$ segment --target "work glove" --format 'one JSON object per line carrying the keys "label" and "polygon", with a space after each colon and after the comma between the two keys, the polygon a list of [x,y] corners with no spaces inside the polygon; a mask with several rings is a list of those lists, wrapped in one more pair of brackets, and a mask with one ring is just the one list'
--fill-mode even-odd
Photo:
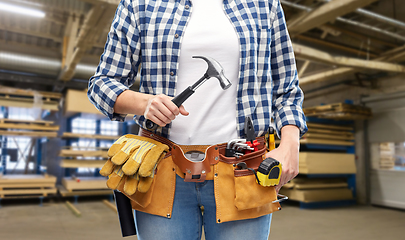
{"label": "work glove", "polygon": [[117,189],[124,180],[124,192],[129,195],[133,195],[137,191],[144,193],[148,191],[151,185],[157,165],[169,150],[168,146],[152,139],[145,137],[129,134],[120,137],[108,150],[108,156],[109,158],[100,171],[101,176],[108,176],[107,185],[110,189]]}

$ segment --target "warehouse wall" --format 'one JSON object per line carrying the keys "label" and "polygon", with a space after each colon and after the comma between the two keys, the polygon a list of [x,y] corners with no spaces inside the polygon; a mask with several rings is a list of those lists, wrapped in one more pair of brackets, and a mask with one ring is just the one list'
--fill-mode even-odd
{"label": "warehouse wall", "polygon": [[[367,127],[368,135],[367,142],[371,153],[369,158],[370,160],[374,159],[379,160],[379,143],[386,142],[393,142],[398,143],[405,142],[405,92],[400,92],[395,94],[384,94],[363,99],[366,104],[373,109],[374,117],[368,121]],[[370,189],[371,203],[379,205],[405,209],[405,197],[403,193],[405,192],[405,186],[402,184],[405,179],[405,171],[397,171],[381,169],[375,169],[375,166],[370,173]]]}

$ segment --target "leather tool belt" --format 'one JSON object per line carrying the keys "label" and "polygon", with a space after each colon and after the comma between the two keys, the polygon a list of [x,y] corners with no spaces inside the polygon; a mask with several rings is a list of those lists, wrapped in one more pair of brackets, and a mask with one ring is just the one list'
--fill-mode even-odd
{"label": "leather tool belt", "polygon": [[[266,153],[266,149],[264,137],[257,138],[259,144],[258,149],[260,150],[237,157],[225,157],[225,150],[228,143],[224,143],[213,145],[178,145],[171,141],[165,138],[141,128],[139,134],[139,135],[153,139],[169,146],[170,150],[164,158],[172,156],[173,161],[178,167],[186,182],[202,182],[206,180],[212,180],[212,166],[216,164],[220,161],[229,164],[235,165],[240,162],[245,162],[248,168],[254,168],[256,171],[263,159],[263,155]],[[186,157],[187,154],[196,154],[199,153],[204,153],[204,158],[198,161],[193,161]],[[249,170],[245,169],[243,170],[235,170],[235,177],[254,174]]]}
{"label": "leather tool belt", "polygon": [[[169,151],[159,164],[152,185],[147,193],[136,192],[133,196],[129,196],[131,200],[132,207],[138,211],[170,218],[172,213],[176,184],[176,175],[184,178],[184,181],[199,182],[206,180],[213,180],[216,208],[216,222],[220,223],[245,219],[256,218],[280,210],[280,205],[277,200],[277,195],[275,187],[264,187],[256,183],[256,178],[253,172],[245,169],[240,169],[235,165],[240,162],[245,162],[248,167],[256,170],[262,161],[263,157],[267,150],[265,144],[264,137],[255,138],[259,143],[258,150],[238,157],[225,157],[225,151],[228,143],[219,144],[208,146],[197,146],[193,145],[185,146],[178,145],[167,139],[146,130],[141,129],[139,135],[153,139],[169,146]],[[197,159],[200,161],[192,161],[188,159],[186,155],[191,152],[191,154],[198,152],[204,152],[203,159]]]}

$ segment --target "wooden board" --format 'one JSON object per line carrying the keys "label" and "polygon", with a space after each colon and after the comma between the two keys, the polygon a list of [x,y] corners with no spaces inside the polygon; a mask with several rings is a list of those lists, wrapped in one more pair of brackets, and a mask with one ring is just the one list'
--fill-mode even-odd
{"label": "wooden board", "polygon": [[87,91],[83,91],[68,89],[67,94],[66,92],[64,111],[65,111],[65,115],[70,115],[78,113],[85,113],[103,116],[101,112],[97,110],[93,104],[91,104],[87,96]]}
{"label": "wooden board", "polygon": [[353,137],[355,135],[351,132],[347,131],[342,131],[326,129],[319,129],[309,128],[308,131],[308,133],[328,134],[330,135],[339,136]]}
{"label": "wooden board", "polygon": [[49,175],[3,175],[0,179],[0,197],[10,197],[18,195],[24,196],[33,195],[46,196],[49,194],[56,194],[57,190],[55,187],[56,177]]}
{"label": "wooden board", "polygon": [[291,188],[301,190],[316,189],[337,188],[345,188],[349,187],[345,179],[337,178],[311,178],[299,177],[294,179],[289,182],[289,185],[287,185],[287,188]]}
{"label": "wooden board", "polygon": [[20,174],[16,175],[12,174],[14,175],[4,175],[0,177],[0,186],[3,184],[11,184],[9,183],[17,184],[36,183],[56,183],[56,177],[51,175],[44,175],[28,174],[24,175]]}
{"label": "wooden board", "polygon": [[38,105],[34,103],[33,99],[29,99],[21,97],[6,97],[0,96],[0,106],[13,107],[30,108],[39,107],[42,109],[44,109],[52,111],[58,111],[59,109],[59,102],[57,101],[42,102],[42,104],[38,106]]}
{"label": "wooden board", "polygon": [[321,114],[314,113],[316,114],[306,114],[307,117],[313,117],[329,119],[344,120],[359,120],[371,118],[371,116],[353,113],[341,113],[329,112],[325,112]]}
{"label": "wooden board", "polygon": [[305,138],[307,139],[301,139],[300,142],[302,144],[313,144],[330,145],[348,146],[354,146],[354,142],[344,141],[333,140],[321,139],[311,139]]}
{"label": "wooden board", "polygon": [[77,178],[81,181],[78,181],[69,177],[66,177],[62,179],[62,184],[68,191],[79,190],[83,190],[92,189],[90,190],[97,189],[107,189],[106,182],[107,178],[101,177],[81,177]]}
{"label": "wooden board", "polygon": [[35,91],[23,89],[14,88],[10,87],[2,86],[0,84],[0,95],[7,96],[28,96],[32,97],[40,95],[45,101],[52,99],[53,99],[57,100],[62,98],[62,94],[61,93],[49,92],[39,91]]}
{"label": "wooden board", "polygon": [[57,188],[59,193],[62,197],[81,196],[86,196],[105,195],[109,195],[113,194],[113,191],[110,189],[89,190],[75,190],[69,191],[63,186],[59,185]]}
{"label": "wooden board", "polygon": [[61,167],[66,168],[102,168],[106,161],[104,160],[76,160],[66,159],[62,159],[60,165]]}
{"label": "wooden board", "polygon": [[0,186],[0,190],[1,188],[6,189],[11,188],[15,189],[26,188],[39,188],[43,187],[46,188],[50,188],[55,187],[55,182],[48,183],[46,182],[41,183],[29,182],[19,183],[15,183],[9,182],[11,183],[1,183]]}
{"label": "wooden board", "polygon": [[116,140],[121,136],[114,136],[102,135],[86,134],[76,133],[64,132],[62,136],[62,138],[87,138],[91,139],[108,140]]}
{"label": "wooden board", "polygon": [[0,196],[1,198],[14,196],[17,195],[25,195],[23,196],[32,195],[38,195],[46,197],[47,196],[50,194],[56,194],[57,192],[57,188],[53,187],[55,188],[39,188],[15,189],[6,189],[0,190]]}
{"label": "wooden board", "polygon": [[94,151],[106,151],[110,148],[108,147],[100,147],[84,146],[62,146],[62,149],[73,150],[75,150],[84,151],[82,150],[91,151],[89,150]]}
{"label": "wooden board", "polygon": [[354,136],[344,135],[335,135],[319,133],[306,133],[303,137],[304,139],[307,138],[328,139],[333,140],[353,140],[355,139]]}
{"label": "wooden board", "polygon": [[43,137],[56,138],[57,136],[57,132],[52,132],[34,131],[14,131],[0,130],[0,135],[9,136],[13,136],[32,137]]}
{"label": "wooden board", "polygon": [[60,152],[59,156],[62,157],[79,157],[77,156],[84,157],[99,157],[108,158],[108,151],[100,151],[102,150],[96,151],[77,150],[63,149]]}
{"label": "wooden board", "polygon": [[336,125],[324,124],[313,123],[307,122],[307,125],[309,129],[317,128],[318,129],[338,130],[343,131],[353,131],[354,129],[353,127],[349,126],[340,126]]}
{"label": "wooden board", "polygon": [[320,189],[302,190],[282,188],[280,191],[280,194],[288,196],[290,200],[292,200],[309,203],[310,202],[335,201],[338,200],[349,200],[353,199],[353,196],[351,190],[346,188],[342,188]]}
{"label": "wooden board", "polygon": [[55,123],[53,121],[39,120],[30,120],[14,119],[4,118],[0,118],[0,123],[19,123],[32,124],[36,124],[40,125],[49,126]]}
{"label": "wooden board", "polygon": [[57,131],[59,130],[59,126],[53,125],[55,126],[45,126],[38,124],[28,124],[22,123],[18,124],[10,123],[0,123],[0,129],[10,129],[29,130],[48,131]]}
{"label": "wooden board", "polygon": [[335,103],[333,104],[325,105],[306,108],[302,109],[307,117],[314,117],[330,119],[345,120],[366,119],[372,117],[371,109],[363,106],[343,103]]}
{"label": "wooden board", "polygon": [[355,154],[337,153],[333,153],[311,152],[299,152],[299,172],[302,174],[352,174],[356,173]]}

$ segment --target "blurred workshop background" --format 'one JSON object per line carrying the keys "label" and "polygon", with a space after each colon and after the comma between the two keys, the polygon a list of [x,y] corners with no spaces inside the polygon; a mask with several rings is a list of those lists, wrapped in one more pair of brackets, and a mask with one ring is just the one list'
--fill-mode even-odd
{"label": "blurred workshop background", "polygon": [[[280,0],[284,10],[296,57],[301,86],[305,94],[304,109],[308,122],[309,131],[301,140],[299,176],[281,189],[281,193],[288,195],[290,199],[283,204],[283,210],[274,214],[270,239],[354,239],[358,240],[405,239],[405,10],[404,0]],[[0,0],[0,239],[122,239],[112,191],[105,187],[105,178],[97,173],[106,159],[108,146],[123,133],[135,133],[139,130],[130,117],[123,123],[111,122],[91,105],[86,96],[88,79],[94,73],[104,46],[107,34],[119,0]],[[138,90],[137,83],[131,89]]]}

